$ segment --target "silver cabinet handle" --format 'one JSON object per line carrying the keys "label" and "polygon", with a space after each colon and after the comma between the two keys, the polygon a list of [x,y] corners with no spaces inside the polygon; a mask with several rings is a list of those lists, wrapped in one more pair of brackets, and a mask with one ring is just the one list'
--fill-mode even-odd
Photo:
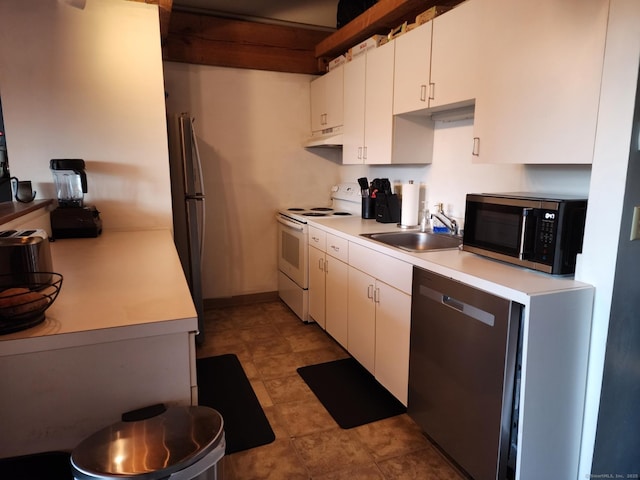
{"label": "silver cabinet handle", "polygon": [[475,156],[479,156],[479,145],[480,141],[479,137],[474,137],[473,140],[473,144],[472,155]]}
{"label": "silver cabinet handle", "polygon": [[325,274],[326,274],[330,273],[328,271],[329,261],[327,258],[324,263],[324,265],[325,269],[324,267]]}
{"label": "silver cabinet handle", "polygon": [[363,149],[364,153],[363,157],[366,161],[367,157],[367,146],[364,146]]}
{"label": "silver cabinet handle", "polygon": [[368,284],[367,297],[368,298],[373,299],[374,295],[374,287],[371,283],[369,286]]}
{"label": "silver cabinet handle", "polygon": [[336,253],[339,252],[339,247],[335,245],[331,245],[330,248],[336,252]]}
{"label": "silver cabinet handle", "polygon": [[374,291],[374,302],[376,303],[380,303],[380,289],[378,288],[377,287]]}
{"label": "silver cabinet handle", "polygon": [[434,83],[430,83],[429,86],[429,99],[432,100],[435,98],[435,85]]}
{"label": "silver cabinet handle", "polygon": [[427,100],[426,89],[427,88],[424,84],[420,86],[420,101],[424,102]]}
{"label": "silver cabinet handle", "polygon": [[320,271],[324,271],[324,259],[320,258],[318,262],[318,266]]}

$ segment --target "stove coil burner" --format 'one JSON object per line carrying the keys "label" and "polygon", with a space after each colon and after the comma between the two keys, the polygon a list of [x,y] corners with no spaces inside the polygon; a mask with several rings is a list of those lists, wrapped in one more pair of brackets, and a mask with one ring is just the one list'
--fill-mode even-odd
{"label": "stove coil burner", "polygon": [[303,208],[299,208],[296,207],[292,208],[288,208],[287,211],[296,212],[304,211],[304,209]]}
{"label": "stove coil burner", "polygon": [[334,212],[333,215],[338,216],[351,216],[352,214],[348,212],[347,212],[337,211],[339,212]]}
{"label": "stove coil burner", "polygon": [[333,211],[333,209],[329,207],[315,207],[310,209],[311,211],[324,212],[328,212]]}
{"label": "stove coil burner", "polygon": [[326,213],[311,211],[310,212],[306,212],[302,214],[303,216],[318,217],[323,217],[328,215]]}

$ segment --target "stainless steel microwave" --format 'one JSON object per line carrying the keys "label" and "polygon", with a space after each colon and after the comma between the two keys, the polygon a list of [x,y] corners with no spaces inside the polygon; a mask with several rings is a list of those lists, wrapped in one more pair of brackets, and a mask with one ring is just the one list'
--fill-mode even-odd
{"label": "stainless steel microwave", "polygon": [[519,193],[468,194],[466,198],[465,223],[463,238],[463,250],[550,274],[571,274],[575,272],[576,257],[582,250],[587,203],[587,199],[576,196],[517,192]]}

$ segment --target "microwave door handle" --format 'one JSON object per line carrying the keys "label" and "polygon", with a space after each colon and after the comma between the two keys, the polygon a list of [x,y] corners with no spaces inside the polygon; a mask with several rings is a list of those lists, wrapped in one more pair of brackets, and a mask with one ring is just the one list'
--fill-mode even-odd
{"label": "microwave door handle", "polygon": [[533,210],[532,208],[522,208],[522,225],[520,235],[520,242],[519,254],[518,256],[520,260],[525,260],[525,255],[527,252],[526,244],[527,234],[527,226],[532,217],[530,214]]}

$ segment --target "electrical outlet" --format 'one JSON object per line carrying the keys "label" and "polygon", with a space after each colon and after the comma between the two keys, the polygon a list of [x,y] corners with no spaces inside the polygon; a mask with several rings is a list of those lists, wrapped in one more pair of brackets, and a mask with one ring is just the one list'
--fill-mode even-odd
{"label": "electrical outlet", "polygon": [[635,206],[633,214],[631,231],[630,238],[631,241],[640,239],[640,206]]}

